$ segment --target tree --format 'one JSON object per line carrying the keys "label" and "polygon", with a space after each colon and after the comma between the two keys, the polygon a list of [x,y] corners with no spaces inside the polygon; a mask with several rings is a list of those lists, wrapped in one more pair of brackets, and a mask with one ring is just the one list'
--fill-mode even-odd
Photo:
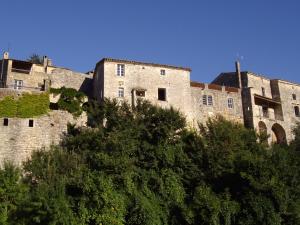
{"label": "tree", "polygon": [[298,133],[291,146],[283,146],[275,145],[268,149],[263,143],[257,142],[257,134],[252,130],[246,129],[240,124],[228,121],[221,117],[214,118],[199,127],[200,132],[187,129],[185,119],[177,110],[159,108],[145,101],[139,101],[135,107],[107,99],[102,103],[91,102],[85,106],[92,128],[84,129],[69,125],[68,132],[61,144],[48,151],[38,151],[23,165],[24,170],[22,174],[16,169],[0,171],[0,182],[1,213],[3,224],[102,224],[135,225],[139,224],[174,225],[200,225],[211,224],[216,225],[273,224],[300,224],[300,166]]}
{"label": "tree", "polygon": [[27,60],[29,62],[36,64],[43,64],[43,57],[37,54],[33,53],[32,56],[31,54]]}

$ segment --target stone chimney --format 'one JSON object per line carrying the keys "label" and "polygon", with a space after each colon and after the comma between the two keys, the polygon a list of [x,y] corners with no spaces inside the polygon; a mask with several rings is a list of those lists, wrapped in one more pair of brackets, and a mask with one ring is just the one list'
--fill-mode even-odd
{"label": "stone chimney", "polygon": [[242,88],[241,71],[240,66],[240,62],[238,61],[235,62],[236,72],[236,76],[237,74],[239,88]]}
{"label": "stone chimney", "polygon": [[45,69],[48,65],[48,60],[47,56],[43,56],[43,65]]}
{"label": "stone chimney", "polygon": [[54,65],[52,63],[52,59],[48,58],[48,64],[46,65],[50,66]]}
{"label": "stone chimney", "polygon": [[9,52],[4,52],[3,55],[3,59],[9,59]]}

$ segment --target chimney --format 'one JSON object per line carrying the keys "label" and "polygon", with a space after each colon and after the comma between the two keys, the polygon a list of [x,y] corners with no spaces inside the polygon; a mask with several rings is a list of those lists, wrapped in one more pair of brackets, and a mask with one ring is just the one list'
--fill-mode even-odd
{"label": "chimney", "polygon": [[242,88],[241,73],[240,66],[240,62],[238,61],[235,62],[236,72],[236,76],[237,74],[239,88]]}
{"label": "chimney", "polygon": [[43,56],[43,65],[45,69],[48,65],[48,60],[47,56]]}
{"label": "chimney", "polygon": [[52,63],[52,59],[49,58],[48,60],[48,64],[46,65],[51,66],[54,65]]}
{"label": "chimney", "polygon": [[9,52],[4,52],[3,55],[3,59],[9,59]]}

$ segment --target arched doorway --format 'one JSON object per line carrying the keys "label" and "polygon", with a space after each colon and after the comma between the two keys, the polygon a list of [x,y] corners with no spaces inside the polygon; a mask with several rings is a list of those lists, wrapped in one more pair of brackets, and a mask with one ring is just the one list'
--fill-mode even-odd
{"label": "arched doorway", "polygon": [[274,143],[281,144],[286,143],[286,135],[285,131],[282,126],[276,123],[272,126],[272,143]]}
{"label": "arched doorway", "polygon": [[267,128],[265,123],[261,121],[258,123],[259,130],[259,134],[263,135],[261,134],[267,134]]}
{"label": "arched doorway", "polygon": [[266,124],[262,121],[261,120],[258,124],[259,134],[259,141],[262,143],[266,143],[267,145],[268,141],[268,137],[267,128]]}

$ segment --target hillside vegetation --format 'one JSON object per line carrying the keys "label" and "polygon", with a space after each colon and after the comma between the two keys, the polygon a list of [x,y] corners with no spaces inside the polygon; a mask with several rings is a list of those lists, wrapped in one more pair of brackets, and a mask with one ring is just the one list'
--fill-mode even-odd
{"label": "hillside vegetation", "polygon": [[82,225],[212,225],[258,225],[300,224],[300,128],[295,129],[296,139],[290,146],[273,146],[269,148],[257,142],[257,137],[254,131],[246,129],[241,125],[229,122],[222,118],[211,120],[204,125],[200,125],[200,133],[186,128],[185,118],[176,110],[158,108],[146,102],[139,102],[133,110],[129,105],[106,100],[102,105],[92,102],[87,108],[90,126],[95,129],[79,129],[71,126],[61,145],[55,146],[49,151],[38,151],[33,154],[31,160],[27,161],[22,169],[16,168],[8,164],[0,171],[0,224],[5,224]]}

